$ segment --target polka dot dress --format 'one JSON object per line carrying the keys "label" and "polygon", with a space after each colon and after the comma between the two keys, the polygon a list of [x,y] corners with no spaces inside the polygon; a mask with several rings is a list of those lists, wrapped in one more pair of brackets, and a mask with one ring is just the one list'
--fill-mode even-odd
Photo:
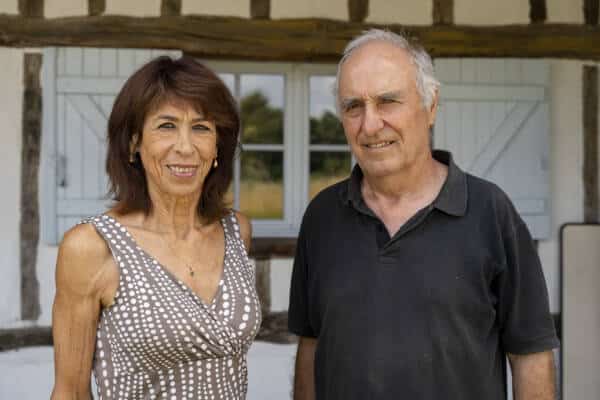
{"label": "polka dot dress", "polygon": [[225,235],[225,251],[223,275],[212,303],[207,304],[188,287],[137,245],[125,227],[110,216],[102,215],[86,219],[81,223],[92,223],[108,244],[120,272],[119,283],[114,304],[102,310],[98,327],[93,369],[100,399],[183,399],[226,400],[245,399],[247,388],[246,353],[259,328],[261,319],[259,302],[256,292],[254,270],[249,262],[240,234],[235,214],[231,213],[221,220]]}

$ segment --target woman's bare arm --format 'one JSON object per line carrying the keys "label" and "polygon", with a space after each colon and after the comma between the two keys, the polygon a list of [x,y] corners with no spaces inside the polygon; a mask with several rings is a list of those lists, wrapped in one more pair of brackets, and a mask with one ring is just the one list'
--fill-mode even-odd
{"label": "woman's bare arm", "polygon": [[55,381],[51,399],[70,400],[91,399],[90,383],[97,324],[102,303],[107,300],[111,301],[116,290],[115,279],[118,285],[118,272],[106,245],[91,225],[79,225],[67,232],[59,248],[56,270],[56,292],[53,307],[53,329],[55,368]]}

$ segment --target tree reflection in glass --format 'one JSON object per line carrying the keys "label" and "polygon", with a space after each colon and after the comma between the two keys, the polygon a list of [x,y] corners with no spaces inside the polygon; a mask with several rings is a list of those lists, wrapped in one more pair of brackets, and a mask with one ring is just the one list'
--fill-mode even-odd
{"label": "tree reflection in glass", "polygon": [[244,150],[241,157],[239,196],[240,210],[255,219],[283,219],[283,120],[284,78],[280,75],[271,75],[245,74],[240,77],[241,92],[240,109],[242,120],[242,144]]}
{"label": "tree reflection in glass", "polygon": [[321,190],[347,177],[351,167],[351,157],[347,147],[346,141],[342,126],[335,113],[335,101],[333,93],[333,87],[335,79],[333,76],[311,76],[309,81],[310,99],[310,159],[309,198],[311,199]]}

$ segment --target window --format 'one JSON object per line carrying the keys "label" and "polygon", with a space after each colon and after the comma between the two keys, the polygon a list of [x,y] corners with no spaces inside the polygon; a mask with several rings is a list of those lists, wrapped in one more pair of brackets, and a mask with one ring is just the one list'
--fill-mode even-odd
{"label": "window", "polygon": [[296,236],[304,210],[311,198],[324,188],[348,176],[352,165],[350,153],[341,126],[335,114],[334,96],[332,91],[335,78],[335,65],[308,65],[267,63],[219,62],[203,61],[219,74],[239,102],[242,120],[241,155],[236,159],[234,181],[230,190],[230,198],[233,205],[252,219],[254,236]]}

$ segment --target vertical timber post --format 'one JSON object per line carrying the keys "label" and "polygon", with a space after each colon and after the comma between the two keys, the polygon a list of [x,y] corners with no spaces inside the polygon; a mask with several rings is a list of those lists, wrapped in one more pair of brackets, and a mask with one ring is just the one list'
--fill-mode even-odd
{"label": "vertical timber post", "polygon": [[24,87],[22,129],[22,138],[20,220],[20,256],[21,278],[21,317],[25,320],[36,320],[40,314],[39,286],[36,269],[39,234],[39,206],[38,201],[41,130],[42,112],[42,93],[40,79],[42,60],[42,54],[25,53],[24,58]]}

